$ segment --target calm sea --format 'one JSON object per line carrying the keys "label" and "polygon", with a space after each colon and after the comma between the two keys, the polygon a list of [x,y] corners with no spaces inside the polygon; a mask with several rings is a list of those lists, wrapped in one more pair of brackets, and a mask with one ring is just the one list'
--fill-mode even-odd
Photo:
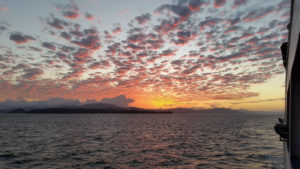
{"label": "calm sea", "polygon": [[94,114],[84,115],[80,114],[66,115],[0,114],[0,169],[23,168],[206,168],[248,168],[283,168],[283,157],[282,144],[272,128],[277,121],[278,115],[250,115],[213,113],[215,114],[187,114],[143,115],[129,114],[125,115],[115,114]]}

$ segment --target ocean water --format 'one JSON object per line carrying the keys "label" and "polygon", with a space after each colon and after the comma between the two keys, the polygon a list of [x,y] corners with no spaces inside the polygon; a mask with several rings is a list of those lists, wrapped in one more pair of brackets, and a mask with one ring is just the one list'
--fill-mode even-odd
{"label": "ocean water", "polygon": [[50,115],[44,114],[40,115],[28,114],[0,114],[0,169],[23,168],[206,168],[248,168],[283,168],[283,155],[282,144],[272,128],[277,121],[278,115],[249,115],[216,113],[212,114],[203,114],[166,114],[156,115],[146,114],[142,115],[132,114],[96,114]]}

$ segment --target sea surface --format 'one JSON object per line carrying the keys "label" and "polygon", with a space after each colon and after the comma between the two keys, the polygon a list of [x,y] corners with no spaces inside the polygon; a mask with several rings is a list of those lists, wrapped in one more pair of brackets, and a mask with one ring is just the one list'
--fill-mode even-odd
{"label": "sea surface", "polygon": [[222,113],[200,114],[163,114],[157,115],[145,114],[141,115],[135,114],[51,114],[0,114],[0,169],[25,168],[142,168],[227,168],[231,169],[238,168],[244,169],[259,168],[283,168],[283,155],[282,144],[272,128],[280,115],[253,115]]}

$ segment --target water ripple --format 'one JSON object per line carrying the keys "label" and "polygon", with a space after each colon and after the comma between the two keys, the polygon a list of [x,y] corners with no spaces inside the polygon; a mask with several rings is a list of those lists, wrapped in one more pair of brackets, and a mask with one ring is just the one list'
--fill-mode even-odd
{"label": "water ripple", "polygon": [[0,164],[0,168],[117,168],[251,168],[283,168],[283,157],[282,146],[273,130],[273,126],[278,116],[266,115],[208,114],[196,114],[148,115],[45,115],[22,115],[0,114]]}

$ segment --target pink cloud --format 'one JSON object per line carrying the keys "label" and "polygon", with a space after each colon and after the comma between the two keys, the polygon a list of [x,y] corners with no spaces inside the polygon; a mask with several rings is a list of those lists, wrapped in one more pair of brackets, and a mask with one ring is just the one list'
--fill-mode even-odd
{"label": "pink cloud", "polygon": [[275,8],[274,6],[270,6],[265,8],[260,8],[251,12],[244,17],[243,16],[243,21],[246,22],[252,22],[260,19],[272,13],[273,11],[274,13]]}
{"label": "pink cloud", "polygon": [[246,4],[247,2],[247,0],[234,0],[234,4],[232,5],[232,9],[234,9],[241,6]]}
{"label": "pink cloud", "polygon": [[93,15],[89,13],[85,13],[85,18],[88,20],[93,20],[94,18],[94,16]]}
{"label": "pink cloud", "polygon": [[120,11],[117,13],[121,16],[127,15],[127,14],[131,13],[131,10],[129,9],[125,9]]}
{"label": "pink cloud", "polygon": [[225,5],[226,4],[226,0],[214,0],[214,6],[215,8],[219,8]]}
{"label": "pink cloud", "polygon": [[24,44],[30,42],[28,41],[32,41],[36,39],[31,36],[27,35],[23,35],[20,33],[12,33],[9,38],[11,39],[9,40],[11,40],[18,44]]}
{"label": "pink cloud", "polygon": [[5,12],[9,10],[9,8],[7,7],[0,7],[0,11]]}
{"label": "pink cloud", "polygon": [[70,2],[66,4],[62,5],[63,4],[59,4],[55,5],[56,9],[61,12],[62,15],[67,18],[71,19],[75,19],[79,17],[80,16],[79,11],[79,10],[78,6],[74,0],[70,0]]}

